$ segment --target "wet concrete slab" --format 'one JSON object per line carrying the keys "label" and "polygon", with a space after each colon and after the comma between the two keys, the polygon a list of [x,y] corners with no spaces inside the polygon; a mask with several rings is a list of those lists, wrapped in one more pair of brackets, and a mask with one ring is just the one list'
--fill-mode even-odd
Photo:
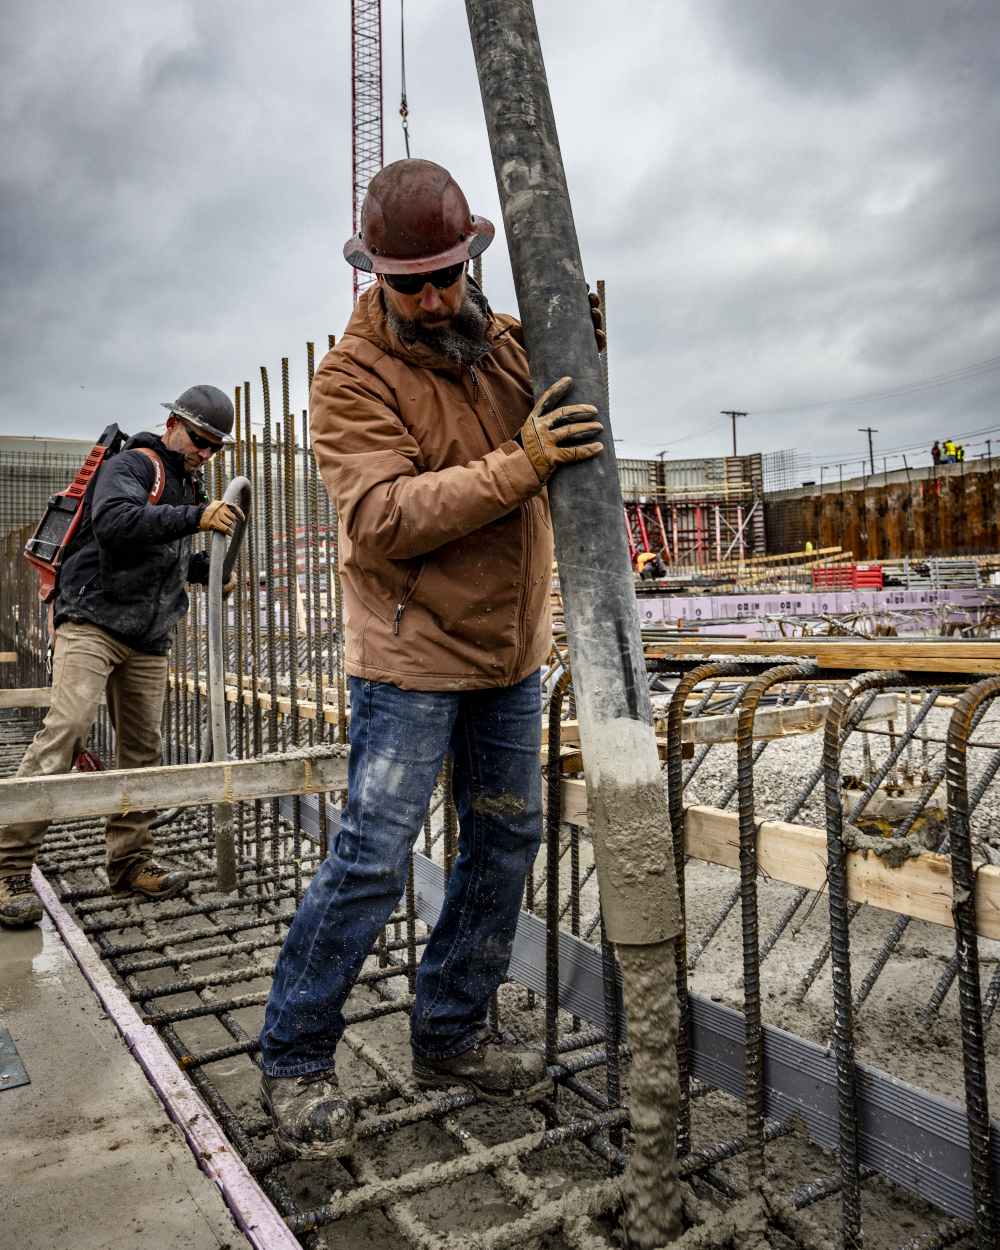
{"label": "wet concrete slab", "polygon": [[238,1250],[248,1244],[235,1227],[215,1186],[201,1173],[180,1132],[171,1121],[46,916],[42,927],[21,931],[0,930],[0,1024],[9,1030],[32,1083],[0,1092],[0,1221],[1,1243],[25,1250],[222,1250]]}

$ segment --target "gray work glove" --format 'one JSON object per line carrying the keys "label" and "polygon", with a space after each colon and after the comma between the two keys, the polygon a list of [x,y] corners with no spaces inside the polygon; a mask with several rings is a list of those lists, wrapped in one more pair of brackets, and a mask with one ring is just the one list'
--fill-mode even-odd
{"label": "gray work glove", "polygon": [[555,408],[547,413],[548,406],[564,396],[572,388],[573,380],[569,377],[563,377],[547,389],[534,406],[520,431],[522,445],[541,483],[545,483],[559,465],[593,458],[603,452],[603,444],[596,442],[566,446],[565,441],[576,436],[595,435],[603,430],[602,424],[593,420],[578,422],[572,420],[578,417],[590,418],[596,416],[598,410],[591,404],[578,404]]}

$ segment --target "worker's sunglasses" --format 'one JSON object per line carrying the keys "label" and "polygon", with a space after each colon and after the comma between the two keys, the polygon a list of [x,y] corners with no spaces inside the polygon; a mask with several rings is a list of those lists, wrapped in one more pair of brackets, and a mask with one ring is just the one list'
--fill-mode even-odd
{"label": "worker's sunglasses", "polygon": [[221,443],[204,437],[198,433],[189,425],[185,422],[182,423],[189,438],[192,443],[197,450],[211,449],[213,453],[219,450],[222,445]]}
{"label": "worker's sunglasses", "polygon": [[397,292],[408,295],[415,295],[421,292],[425,284],[429,283],[439,290],[445,289],[457,282],[465,267],[465,261],[450,266],[429,272],[410,274],[383,274],[384,281]]}

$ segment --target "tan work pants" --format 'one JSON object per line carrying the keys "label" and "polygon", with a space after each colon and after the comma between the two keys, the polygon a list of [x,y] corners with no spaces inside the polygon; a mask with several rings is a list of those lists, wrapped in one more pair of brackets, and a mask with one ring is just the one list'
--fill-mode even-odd
{"label": "tan work pants", "polygon": [[[106,694],[111,720],[116,732],[118,769],[155,766],[161,762],[161,719],[166,687],[167,658],[138,652],[93,625],[65,623],[56,628],[51,703],[43,725],[29,747],[18,770],[18,778],[69,772],[95,721],[102,696]],[[109,817],[106,824],[108,878],[113,887],[121,881],[131,866],[149,857],[154,842],[149,826],[156,813],[147,811]],[[31,822],[0,827],[0,878],[29,872],[43,840],[48,822]]]}

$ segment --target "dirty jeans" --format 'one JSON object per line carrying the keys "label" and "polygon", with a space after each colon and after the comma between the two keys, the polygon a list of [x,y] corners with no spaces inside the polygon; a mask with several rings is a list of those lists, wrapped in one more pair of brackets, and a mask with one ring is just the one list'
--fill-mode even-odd
{"label": "dirty jeans", "polygon": [[[167,657],[140,653],[91,624],[62,623],[55,632],[51,704],[43,724],[24,755],[16,776],[23,777],[68,773],[96,718],[101,698],[106,693],[110,717],[116,732],[118,768],[132,768],[159,765],[161,758],[161,718],[167,678]],[[153,842],[149,826],[156,812],[132,812],[107,818],[106,829],[108,877],[112,887],[121,882],[131,866],[149,857]],[[43,840],[47,821],[0,826],[0,878],[29,872]]]}
{"label": "dirty jeans", "polygon": [[540,680],[537,671],[514,687],[447,693],[403,691],[391,685],[350,678],[351,709],[348,796],[338,835],[303,897],[279,955],[261,1037],[263,1071],[272,1076],[295,1076],[332,1068],[337,1044],[345,1028],[343,1006],[377,937],[391,915],[405,887],[409,852],[420,830],[438,773],[449,749],[453,752],[453,787],[460,827],[458,854],[448,880],[442,912],[428,939],[418,970],[410,1033],[414,1053],[425,1058],[447,1058],[469,1049],[486,1020],[487,1003],[506,975],[526,875],[540,844],[541,819],[540,746]]}

